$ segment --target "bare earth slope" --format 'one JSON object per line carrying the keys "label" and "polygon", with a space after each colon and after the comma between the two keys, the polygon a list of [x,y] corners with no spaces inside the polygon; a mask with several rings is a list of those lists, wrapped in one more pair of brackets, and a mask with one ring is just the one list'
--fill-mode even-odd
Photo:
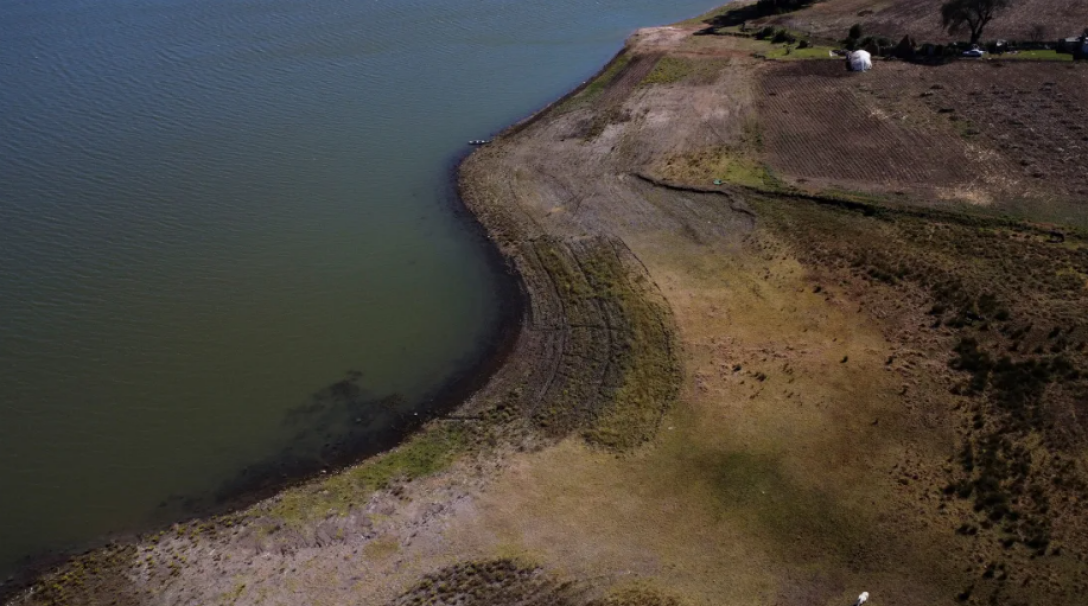
{"label": "bare earth slope", "polygon": [[[1088,526],[1079,508],[1088,496],[1085,452],[1088,411],[1088,242],[1075,227],[1037,221],[1037,215],[1078,217],[1081,197],[1024,171],[997,121],[968,136],[943,108],[961,89],[998,71],[987,64],[924,73],[909,65],[846,79],[837,64],[755,60],[756,42],[732,36],[692,36],[695,26],[643,29],[597,79],[472,155],[461,168],[461,193],[522,281],[527,303],[522,332],[504,368],[454,416],[438,421],[393,452],[293,489],[246,512],[188,524],[75,559],[40,580],[12,604],[269,604],[661,606],[739,604],[843,605],[869,590],[873,605],[1073,604],[1088,592]],[[1057,171],[1057,183],[1075,182],[1085,163],[1077,159]],[[1038,75],[1008,68],[1031,95]]]}

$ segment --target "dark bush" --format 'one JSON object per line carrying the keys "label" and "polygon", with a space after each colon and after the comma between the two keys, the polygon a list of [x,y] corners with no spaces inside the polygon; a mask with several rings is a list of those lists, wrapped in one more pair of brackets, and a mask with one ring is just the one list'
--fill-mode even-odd
{"label": "dark bush", "polygon": [[909,36],[905,36],[896,47],[895,51],[895,55],[901,59],[912,59],[916,54],[916,42]]}
{"label": "dark bush", "polygon": [[762,15],[780,14],[795,11],[813,4],[815,0],[760,0],[755,4],[756,10]]}
{"label": "dark bush", "polygon": [[972,379],[969,385],[969,392],[976,393],[983,391],[986,387],[994,366],[993,360],[989,354],[979,348],[978,341],[972,338],[961,338],[954,351],[958,356],[952,360],[951,365],[954,369],[966,371],[972,374]]}
{"label": "dark bush", "polygon": [[797,40],[788,30],[780,29],[775,31],[771,41],[774,43],[791,43]]}
{"label": "dark bush", "polygon": [[809,6],[817,0],[759,0],[755,3],[730,10],[707,21],[712,27],[724,27],[740,25],[749,20],[756,19],[767,16],[795,11]]}

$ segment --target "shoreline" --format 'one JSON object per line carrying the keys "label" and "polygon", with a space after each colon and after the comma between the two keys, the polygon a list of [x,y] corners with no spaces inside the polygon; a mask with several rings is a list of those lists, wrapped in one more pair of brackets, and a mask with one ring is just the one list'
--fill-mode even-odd
{"label": "shoreline", "polygon": [[455,372],[420,401],[421,412],[417,415],[403,415],[394,423],[378,431],[378,439],[360,447],[343,444],[350,451],[322,465],[313,465],[299,472],[278,473],[274,468],[260,477],[246,479],[259,485],[255,488],[244,487],[211,494],[214,501],[168,521],[154,523],[140,529],[118,531],[92,540],[80,546],[30,556],[0,583],[0,604],[7,604],[32,586],[40,577],[77,559],[102,550],[139,543],[148,537],[176,525],[215,520],[247,509],[274,498],[284,492],[365,462],[404,443],[431,421],[445,417],[458,410],[502,368],[513,351],[524,323],[527,296],[519,277],[491,239],[485,227],[472,212],[461,197],[457,185],[457,172],[461,164],[473,151],[469,150],[454,155],[446,170],[449,175],[446,196],[454,219],[481,248],[486,266],[494,277],[497,316],[493,328],[480,341],[474,360]]}
{"label": "shoreline", "polygon": [[[425,414],[401,418],[407,422],[382,429],[383,438],[377,444],[355,452],[331,464],[318,466],[303,472],[258,481],[260,487],[232,490],[222,497],[216,495],[214,504],[170,521],[154,524],[139,530],[120,531],[97,538],[81,546],[31,556],[0,584],[0,604],[6,606],[33,587],[42,577],[79,559],[102,551],[140,543],[148,537],[172,527],[199,522],[216,522],[219,518],[232,515],[275,499],[285,492],[321,479],[326,474],[333,474],[367,462],[402,445],[422,430],[427,424],[472,407],[478,394],[490,387],[495,375],[503,371],[518,347],[518,342],[529,318],[532,296],[517,268],[518,258],[504,250],[496,241],[496,231],[482,220],[479,210],[472,207],[465,195],[462,167],[480,149],[470,148],[454,153],[447,167],[449,190],[447,194],[456,221],[462,222],[470,237],[479,241],[487,264],[495,277],[499,313],[495,328],[481,345],[478,359],[453,375],[424,400],[432,402]],[[581,93],[621,60],[628,52],[629,36],[619,51],[590,77],[561,96],[499,131],[492,139],[511,137],[528,128],[565,102]]]}
{"label": "shoreline", "polygon": [[[225,519],[275,500],[289,491],[320,481],[324,477],[365,464],[396,449],[420,434],[430,422],[449,418],[456,413],[473,413],[484,400],[494,399],[494,392],[503,390],[510,379],[501,374],[532,373],[538,365],[541,343],[525,343],[524,333],[534,314],[534,298],[541,294],[526,282],[525,256],[502,244],[504,238],[516,237],[506,227],[487,220],[493,210],[473,203],[471,194],[466,194],[465,163],[479,155],[480,147],[455,153],[448,167],[452,211],[457,221],[463,222],[471,237],[480,241],[488,265],[496,277],[500,313],[494,333],[481,348],[483,353],[478,360],[456,373],[427,400],[434,402],[425,414],[405,418],[406,423],[388,427],[387,437],[374,446],[336,462],[284,478],[273,479],[254,489],[244,488],[205,510],[141,530],[117,532],[97,539],[84,546],[35,556],[0,585],[0,603],[6,606],[27,595],[44,577],[81,559],[143,543],[150,537],[163,534],[168,529],[195,523],[217,525]],[[513,137],[546,117],[565,102],[579,95],[627,56],[631,39],[630,35],[616,54],[590,77],[561,96],[501,130],[485,148],[502,139]]]}
{"label": "shoreline", "polygon": [[[1088,250],[1079,231],[1059,232],[1026,221],[978,216],[970,205],[954,199],[933,208],[929,188],[957,182],[936,170],[916,190],[850,191],[839,172],[814,185],[771,154],[791,150],[766,117],[774,103],[792,100],[807,108],[860,112],[861,135],[887,154],[874,161],[879,173],[901,166],[900,149],[871,135],[895,127],[950,147],[967,145],[948,123],[868,123],[887,100],[874,94],[846,107],[838,101],[859,85],[829,64],[763,60],[753,55],[770,44],[733,36],[691,36],[700,24],[688,23],[638,30],[593,78],[506,129],[456,163],[454,175],[458,201],[518,290],[519,314],[503,357],[473,393],[384,453],[279,492],[244,511],[185,526],[51,573],[21,605],[55,603],[72,591],[89,604],[106,595],[122,604],[225,603],[244,605],[357,602],[369,606],[494,606],[545,594],[560,606],[674,606],[767,603],[847,604],[863,589],[900,606],[965,603],[1067,603],[1087,581],[1088,529],[1077,523],[1075,459],[1057,447],[1029,440],[1053,430],[1020,418],[1023,442],[1004,427],[1009,399],[1053,396],[1058,414],[1088,370],[1087,328],[1077,322],[1088,293],[1073,279],[1016,284],[1005,275],[1048,276],[1056,265],[1088,278]],[[996,374],[1025,367],[1049,369],[1060,356],[1063,375],[1039,379],[1036,392],[1005,392]],[[1002,486],[1028,482],[1055,486],[1051,503],[1002,494]],[[902,84],[896,73],[915,67],[890,64],[865,78],[867,86]],[[822,154],[836,142],[809,135],[803,157],[834,168]],[[1056,475],[1026,454],[1029,447],[1063,462]],[[997,444],[1017,467],[989,463],[985,444]],[[993,366],[989,353],[1016,356]],[[935,87],[903,99],[929,99]]]}

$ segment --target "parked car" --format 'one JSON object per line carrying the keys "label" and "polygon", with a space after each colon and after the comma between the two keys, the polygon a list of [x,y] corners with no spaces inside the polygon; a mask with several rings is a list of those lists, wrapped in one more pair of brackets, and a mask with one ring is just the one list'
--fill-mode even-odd
{"label": "parked car", "polygon": [[986,51],[977,48],[965,50],[962,54],[963,57],[976,58],[980,58],[986,55]]}

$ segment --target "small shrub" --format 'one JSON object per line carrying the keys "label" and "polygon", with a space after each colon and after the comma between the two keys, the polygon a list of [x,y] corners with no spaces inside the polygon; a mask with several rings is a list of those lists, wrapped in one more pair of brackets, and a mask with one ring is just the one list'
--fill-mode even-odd
{"label": "small shrub", "polygon": [[765,26],[757,32],[754,36],[757,40],[762,40],[773,37],[776,31],[776,28],[769,26]]}
{"label": "small shrub", "polygon": [[796,41],[796,38],[789,31],[784,29],[780,29],[775,31],[772,40],[773,43],[792,43]]}

